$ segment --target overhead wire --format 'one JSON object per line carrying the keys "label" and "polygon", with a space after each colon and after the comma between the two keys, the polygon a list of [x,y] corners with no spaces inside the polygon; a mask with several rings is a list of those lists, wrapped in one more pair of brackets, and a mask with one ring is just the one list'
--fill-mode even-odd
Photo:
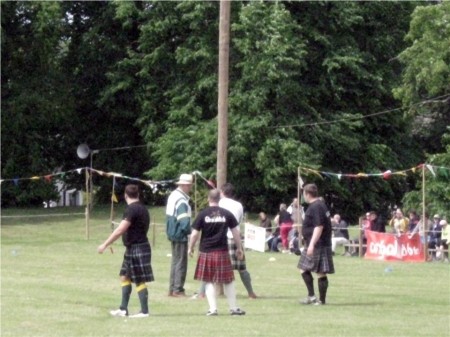
{"label": "overhead wire", "polygon": [[[313,126],[338,123],[346,121],[359,120],[372,117],[390,113],[393,112],[408,109],[415,106],[438,102],[444,103],[450,100],[450,94],[443,95],[432,98],[419,102],[412,104],[407,107],[402,107],[390,109],[366,115],[360,116],[349,117],[338,119],[326,121],[309,123],[295,124],[282,125],[268,126],[268,128],[285,128],[300,127]],[[443,98],[447,99],[439,100]]]}

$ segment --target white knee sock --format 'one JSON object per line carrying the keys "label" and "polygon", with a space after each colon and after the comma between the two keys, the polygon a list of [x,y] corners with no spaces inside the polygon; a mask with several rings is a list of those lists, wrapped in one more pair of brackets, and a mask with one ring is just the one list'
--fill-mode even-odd
{"label": "white knee sock", "polygon": [[209,306],[209,310],[212,312],[217,310],[216,291],[213,283],[206,283],[205,289],[205,293]]}
{"label": "white knee sock", "polygon": [[236,298],[236,293],[235,288],[234,281],[231,282],[227,284],[223,284],[224,290],[224,292],[227,298],[230,310],[234,310],[237,309]]}

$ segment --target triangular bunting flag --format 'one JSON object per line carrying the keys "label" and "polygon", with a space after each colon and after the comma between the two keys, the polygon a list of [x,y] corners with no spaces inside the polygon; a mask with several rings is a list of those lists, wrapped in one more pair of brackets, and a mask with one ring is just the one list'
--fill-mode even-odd
{"label": "triangular bunting flag", "polygon": [[441,169],[438,169],[439,174],[448,179],[449,178],[449,174],[448,170],[444,168],[439,168]]}
{"label": "triangular bunting flag", "polygon": [[434,171],[432,166],[430,165],[426,165],[427,169],[431,172],[434,177],[436,177],[436,175]]}

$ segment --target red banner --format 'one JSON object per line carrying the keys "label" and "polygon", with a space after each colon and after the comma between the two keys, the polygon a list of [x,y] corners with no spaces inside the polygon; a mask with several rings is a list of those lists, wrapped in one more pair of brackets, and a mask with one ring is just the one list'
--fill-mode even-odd
{"label": "red banner", "polygon": [[411,239],[405,233],[400,236],[388,233],[380,233],[367,230],[365,232],[367,240],[367,248],[365,258],[375,260],[394,260],[403,261],[424,262],[425,260],[423,248],[419,235],[415,234]]}

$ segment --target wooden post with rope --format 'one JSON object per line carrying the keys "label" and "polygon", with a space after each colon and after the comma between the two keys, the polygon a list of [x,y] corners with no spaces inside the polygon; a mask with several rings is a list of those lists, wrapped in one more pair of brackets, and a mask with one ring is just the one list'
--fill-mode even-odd
{"label": "wooden post with rope", "polygon": [[299,242],[301,243],[301,237],[302,239],[301,230],[303,223],[303,209],[301,205],[301,201],[303,186],[304,182],[302,178],[300,173],[301,171],[299,165],[298,169],[298,173],[297,182],[298,186],[297,191],[297,200],[298,204],[297,209],[297,214],[299,238]]}
{"label": "wooden post with rope", "polygon": [[86,183],[85,181],[86,187],[86,200],[85,219],[85,230],[86,240],[89,240],[89,230],[90,216],[90,212],[91,196],[89,190],[89,174],[92,174],[92,172],[88,172],[88,170],[86,167],[85,172],[85,177]]}
{"label": "wooden post with rope", "polygon": [[364,222],[363,217],[359,217],[359,244],[359,257],[362,257],[363,240],[364,226]]}
{"label": "wooden post with rope", "polygon": [[114,192],[115,181],[116,177],[114,175],[113,178],[112,187],[111,202],[110,217],[111,227],[112,225],[112,230],[114,230],[114,223],[113,225],[114,217],[114,208],[115,190]]}
{"label": "wooden post with rope", "polygon": [[156,243],[156,223],[153,222],[152,225],[152,247],[155,247]]}

